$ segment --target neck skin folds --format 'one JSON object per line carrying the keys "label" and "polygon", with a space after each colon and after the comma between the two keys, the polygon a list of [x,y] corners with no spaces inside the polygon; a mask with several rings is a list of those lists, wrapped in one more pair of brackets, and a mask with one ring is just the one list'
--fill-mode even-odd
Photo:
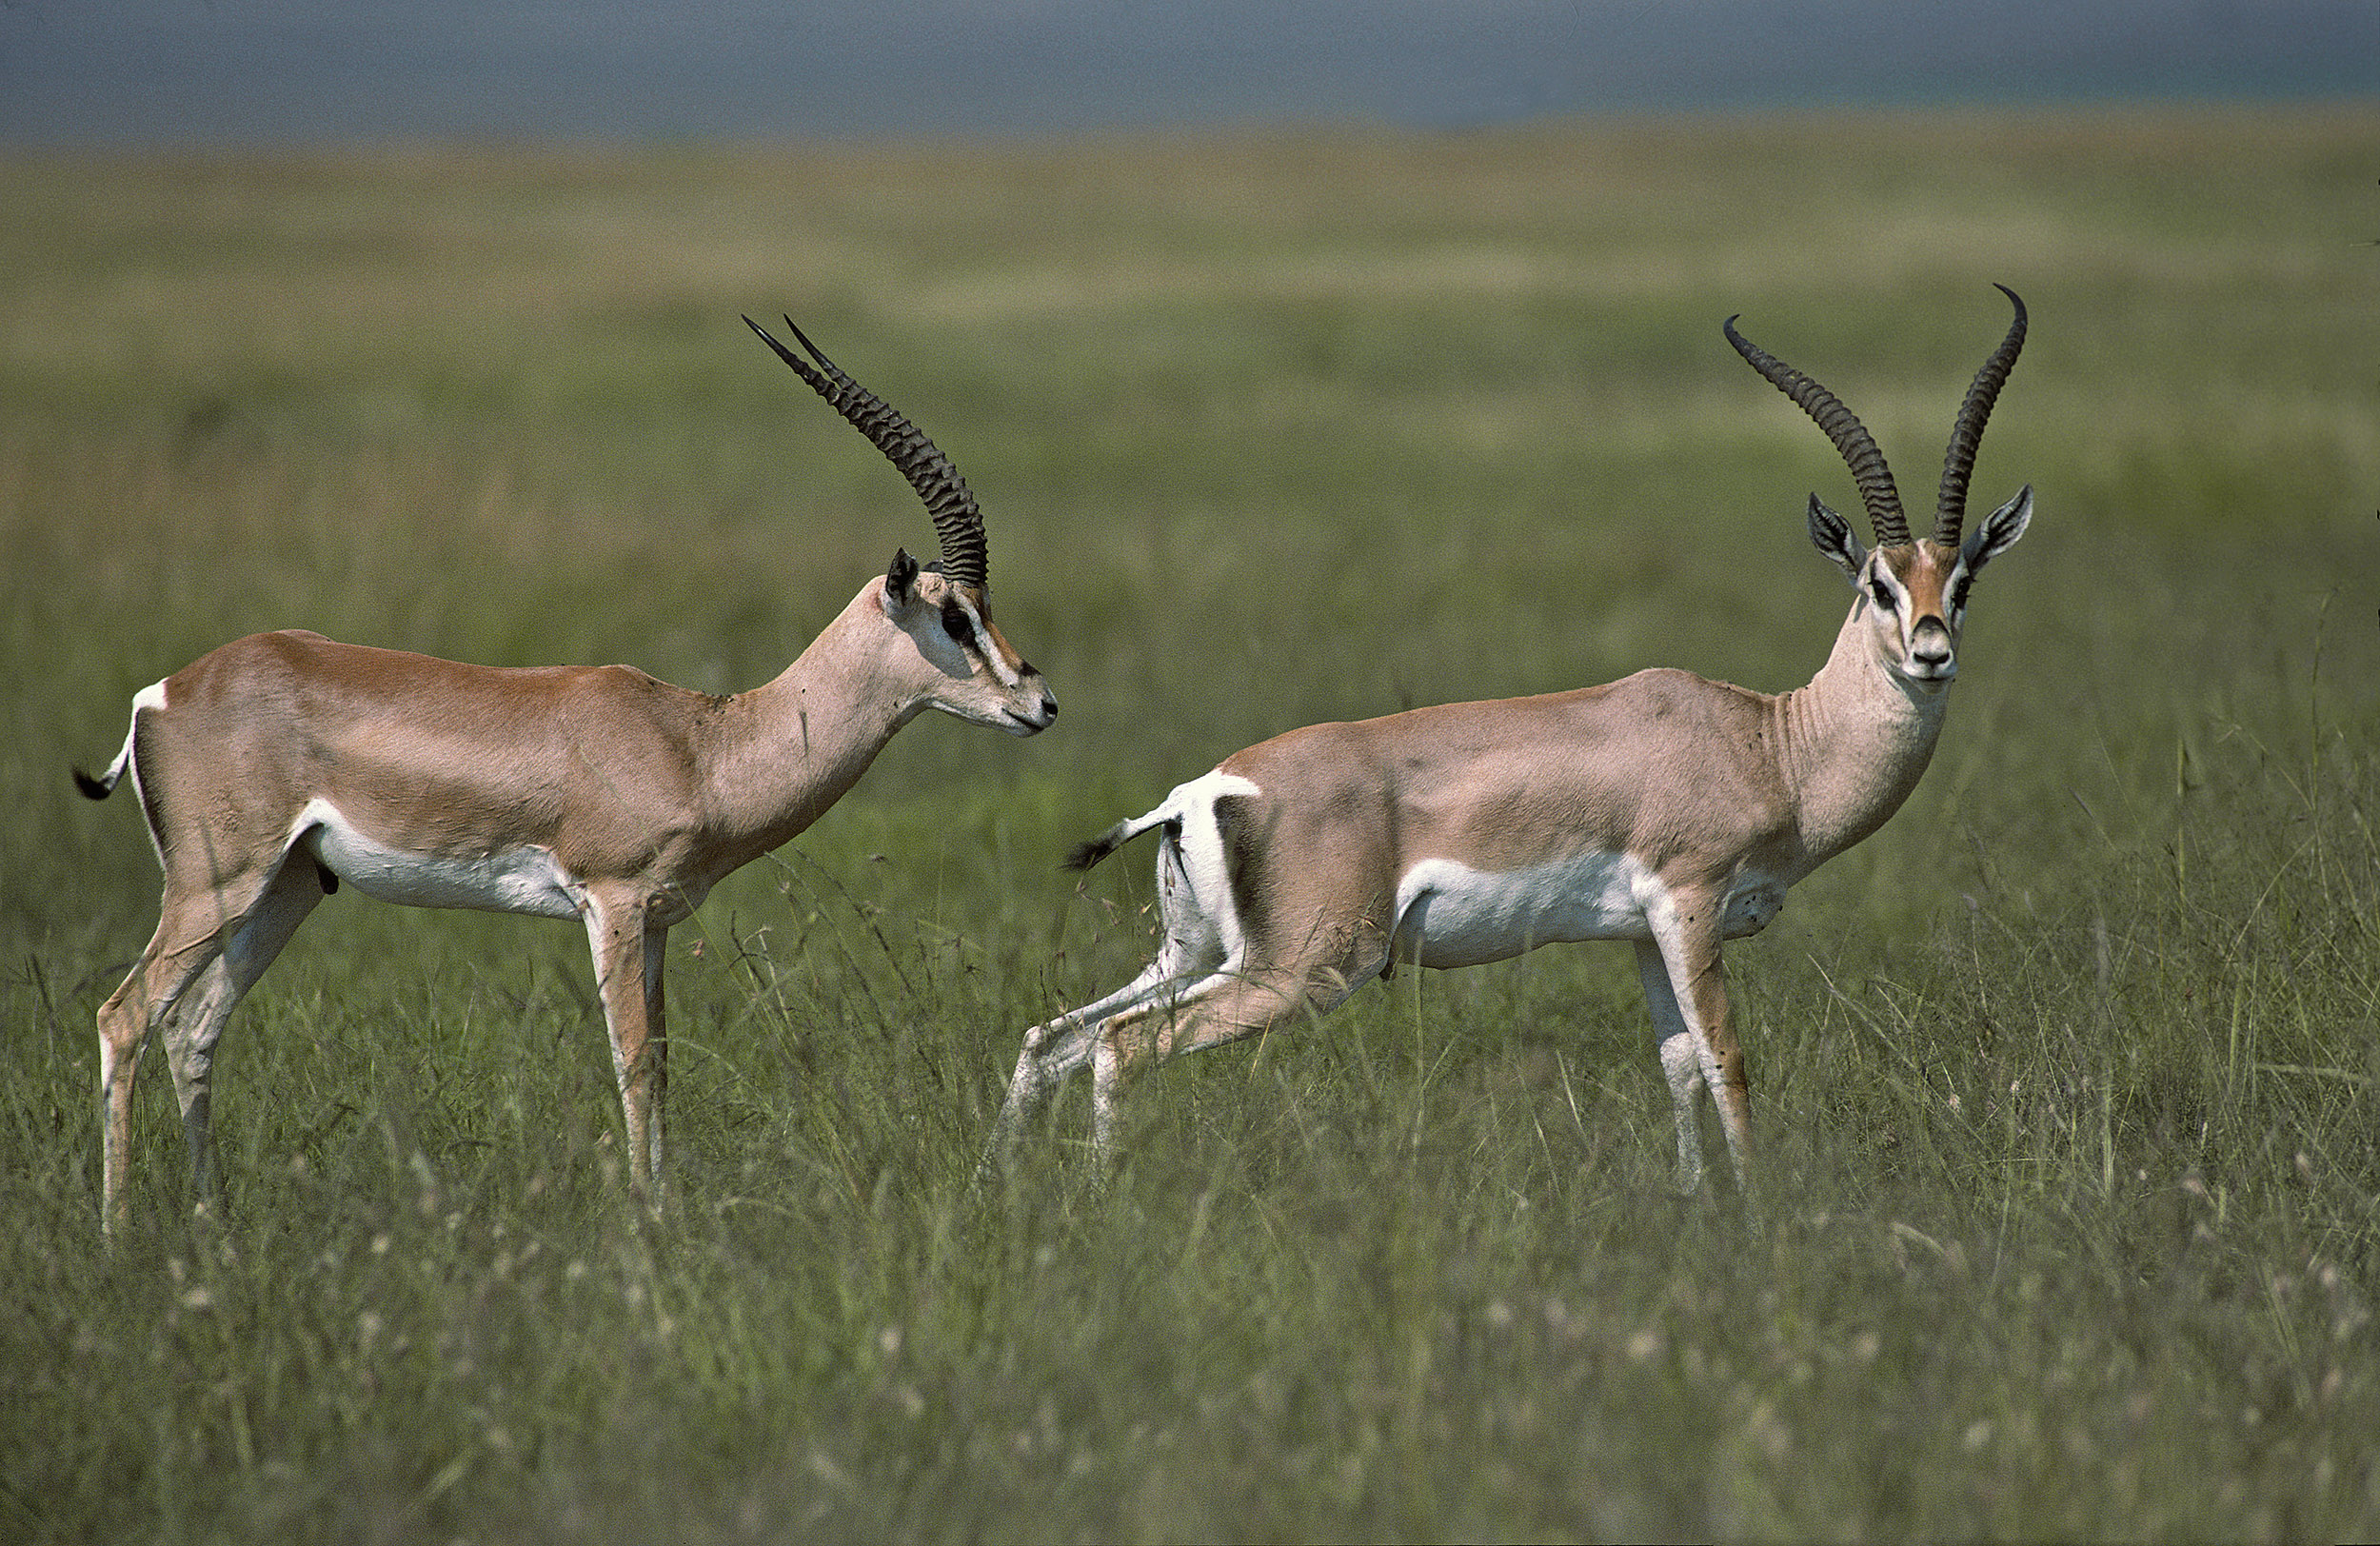
{"label": "neck skin folds", "polygon": [[1874,832],[1900,806],[1929,763],[1943,722],[1949,683],[1914,682],[1891,666],[1880,651],[1865,601],[1854,603],[1823,666],[1807,685],[1777,697],[1774,708],[1780,766],[1799,803],[1805,873]]}

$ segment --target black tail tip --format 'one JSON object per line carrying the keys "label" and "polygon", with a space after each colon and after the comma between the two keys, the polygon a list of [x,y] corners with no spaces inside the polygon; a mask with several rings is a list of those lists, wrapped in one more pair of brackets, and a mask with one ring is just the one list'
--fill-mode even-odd
{"label": "black tail tip", "polygon": [[1096,839],[1076,844],[1061,862],[1061,868],[1068,871],[1085,871],[1096,865],[1111,852],[1113,844]]}
{"label": "black tail tip", "polygon": [[86,798],[96,801],[107,799],[112,790],[112,783],[94,777],[79,765],[71,769],[74,781],[78,789]]}

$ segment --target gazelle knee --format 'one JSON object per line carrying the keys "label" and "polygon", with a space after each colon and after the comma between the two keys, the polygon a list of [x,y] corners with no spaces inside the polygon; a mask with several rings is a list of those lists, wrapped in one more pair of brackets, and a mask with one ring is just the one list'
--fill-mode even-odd
{"label": "gazelle knee", "polygon": [[1026,1059],[1041,1053],[1055,1038],[1075,1027],[1075,1018],[1071,1015],[1062,1015],[1055,1019],[1028,1027],[1022,1039],[1021,1053]]}
{"label": "gazelle knee", "polygon": [[1707,1059],[1700,1038],[1689,1031],[1678,1031],[1665,1038],[1658,1045],[1660,1059],[1675,1098],[1682,1101],[1690,1100],[1701,1091],[1708,1076],[1716,1072]]}
{"label": "gazelle knee", "polygon": [[119,1036],[103,1023],[99,1037],[99,1064],[100,1083],[103,1091],[114,1089],[122,1082],[129,1082],[136,1073],[143,1047],[143,1039]]}

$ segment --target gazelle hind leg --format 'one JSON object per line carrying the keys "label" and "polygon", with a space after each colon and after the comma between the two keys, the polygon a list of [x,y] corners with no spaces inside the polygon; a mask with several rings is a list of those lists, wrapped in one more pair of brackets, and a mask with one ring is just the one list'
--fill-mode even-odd
{"label": "gazelle hind leg", "polygon": [[1161,998],[1121,1007],[1086,1029],[1086,1051],[1093,1069],[1093,1153],[1098,1169],[1104,1174],[1112,1165],[1121,1093],[1140,1062],[1160,1063],[1181,1052],[1233,1039],[1243,1032],[1206,1029],[1220,1024],[1201,1013],[1207,1001],[1240,981],[1226,967],[1213,972]]}
{"label": "gazelle hind leg", "polygon": [[1125,986],[1099,1000],[1027,1030],[991,1140],[978,1167],[979,1180],[1010,1156],[1024,1125],[1066,1078],[1092,1060],[1098,1028],[1108,1017],[1133,1009],[1178,989],[1194,975],[1170,941],[1146,969]]}
{"label": "gazelle hind leg", "polygon": [[103,1233],[115,1236],[128,1223],[132,1105],[137,1071],[148,1039],[159,1021],[169,1014],[198,978],[217,961],[220,941],[210,933],[177,950],[169,942],[175,920],[170,913],[161,920],[155,937],[121,984],[98,1011],[99,1085],[103,1136],[101,1220]]}
{"label": "gazelle hind leg", "polygon": [[103,1230],[113,1234],[127,1219],[130,1151],[131,1100],[141,1053],[149,1036],[162,1024],[192,1168],[194,1195],[203,1208],[218,1201],[211,1148],[210,1084],[212,1051],[233,1008],[269,965],[324,894],[312,863],[283,864],[246,908],[235,913],[220,892],[207,891],[202,904],[181,900],[170,887],[154,936],[140,961],[98,1013],[103,1138]]}
{"label": "gazelle hind leg", "polygon": [[1306,961],[1287,968],[1259,969],[1229,962],[1168,1000],[1114,1015],[1099,1027],[1092,1054],[1094,1076],[1094,1150],[1102,1170],[1112,1161],[1121,1103],[1126,1088],[1141,1072],[1178,1057],[1261,1034],[1294,1016],[1320,1017],[1344,1001],[1359,986],[1378,975],[1387,957],[1382,949],[1378,958],[1361,961]]}
{"label": "gazelle hind leg", "polygon": [[230,932],[220,953],[202,972],[164,1021],[164,1041],[181,1112],[198,1207],[220,1211],[221,1198],[211,1143],[211,1070],[213,1050],[233,1010],[275,960],[325,894],[316,866],[304,859],[283,864],[253,906]]}
{"label": "gazelle hind leg", "polygon": [[977,1171],[979,1181],[1012,1152],[1023,1125],[1066,1078],[1094,1059],[1104,1022],[1160,1001],[1198,992],[1229,956],[1225,936],[1239,932],[1227,888],[1215,876],[1203,887],[1184,858],[1180,830],[1170,826],[1160,844],[1155,867],[1163,935],[1157,955],[1138,976],[1120,989],[1027,1030],[990,1142]]}

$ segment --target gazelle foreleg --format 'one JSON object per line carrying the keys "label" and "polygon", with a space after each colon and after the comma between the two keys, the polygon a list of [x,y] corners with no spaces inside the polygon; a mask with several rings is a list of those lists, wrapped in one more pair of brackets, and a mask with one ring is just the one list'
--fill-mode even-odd
{"label": "gazelle foreleg", "polygon": [[585,916],[624,1115],[626,1163],[631,1190],[655,1211],[663,1205],[663,1124],[666,1080],[666,1040],[663,983],[667,925],[654,922],[643,898],[632,894],[586,898]]}
{"label": "gazelle foreleg", "polygon": [[1751,1193],[1751,1143],[1748,1083],[1742,1051],[1731,1022],[1720,954],[1723,911],[1716,896],[1664,894],[1646,908],[1653,938],[1636,944],[1640,979],[1658,1037],[1663,1068],[1671,1087],[1678,1133],[1678,1190],[1689,1195],[1699,1187],[1701,1167],[1697,1100],[1706,1088],[1716,1105],[1740,1191]]}
{"label": "gazelle foreleg", "polygon": [[1682,1196],[1692,1196],[1700,1189],[1703,1166],[1699,1107],[1705,1085],[1700,1041],[1688,1027],[1669,981],[1668,969],[1657,945],[1649,939],[1636,942],[1635,950],[1645,1001],[1655,1027],[1658,1054],[1673,1098],[1677,1152],[1676,1187]]}

